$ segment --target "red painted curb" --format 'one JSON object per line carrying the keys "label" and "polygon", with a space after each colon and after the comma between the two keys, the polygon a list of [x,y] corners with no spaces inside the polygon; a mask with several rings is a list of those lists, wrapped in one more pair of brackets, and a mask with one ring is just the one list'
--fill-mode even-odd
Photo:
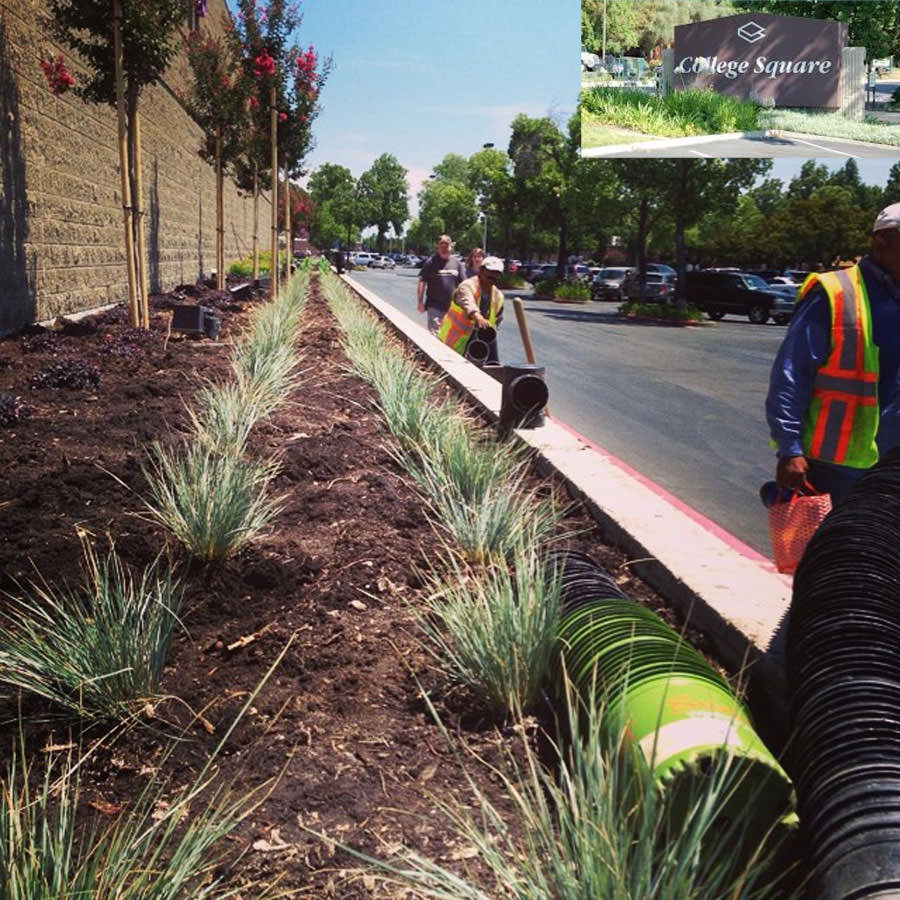
{"label": "red painted curb", "polygon": [[627,474],[642,484],[712,534],[716,536],[739,554],[757,563],[772,574],[779,574],[773,562],[729,532],[647,477],[638,472],[625,462],[580,433],[566,423],[552,417],[548,416],[557,425],[572,435]]}

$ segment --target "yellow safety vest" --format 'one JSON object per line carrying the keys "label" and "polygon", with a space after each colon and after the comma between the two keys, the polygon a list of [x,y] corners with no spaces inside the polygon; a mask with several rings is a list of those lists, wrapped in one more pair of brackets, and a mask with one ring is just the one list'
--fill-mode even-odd
{"label": "yellow safety vest", "polygon": [[[443,342],[462,355],[465,354],[466,348],[474,327],[474,320],[469,318],[463,306],[457,302],[457,295],[460,285],[454,291],[448,311],[444,316],[437,336]],[[500,290],[492,286],[491,305],[488,320],[491,327],[496,327],[496,323],[504,302],[504,296]],[[475,275],[476,284],[475,295],[475,302],[480,308],[481,298],[481,286]]]}
{"label": "yellow safety vest", "polygon": [[809,275],[798,292],[798,303],[817,285],[821,284],[829,298],[831,312],[831,352],[815,376],[812,399],[804,419],[803,446],[808,457],[853,468],[869,468],[878,461],[878,453],[875,439],[879,422],[878,392],[879,352],[873,341],[870,304],[860,269],[858,265],[846,269]]}

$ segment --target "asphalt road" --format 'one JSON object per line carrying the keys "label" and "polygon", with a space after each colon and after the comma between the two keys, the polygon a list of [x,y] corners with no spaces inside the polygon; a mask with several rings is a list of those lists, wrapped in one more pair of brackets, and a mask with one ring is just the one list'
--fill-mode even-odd
{"label": "asphalt road", "polygon": [[803,137],[748,137],[695,143],[689,139],[680,140],[676,146],[661,145],[653,141],[617,146],[584,149],[581,154],[586,158],[615,157],[695,158],[734,157],[837,157],[841,158],[882,157],[900,157],[900,149],[886,145],[876,145],[816,136]]}
{"label": "asphalt road", "polygon": [[[759,486],[774,475],[774,453],[769,447],[763,408],[771,362],[784,333],[784,326],[755,326],[737,317],[686,328],[639,324],[614,317],[615,303],[569,305],[524,299],[537,362],[546,367],[552,414],[621,459],[744,542],[768,557],[770,550],[765,512],[758,497]],[[425,319],[415,311],[416,269],[403,268],[392,271],[353,272],[354,278],[418,322]],[[498,336],[501,362],[524,363],[525,355],[511,308]]]}

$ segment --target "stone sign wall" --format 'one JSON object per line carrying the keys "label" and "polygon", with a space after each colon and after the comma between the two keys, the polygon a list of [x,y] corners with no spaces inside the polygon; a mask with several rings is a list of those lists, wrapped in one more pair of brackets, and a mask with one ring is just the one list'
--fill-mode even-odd
{"label": "stone sign wall", "polygon": [[[40,20],[47,6],[34,0],[0,1],[0,305],[0,333],[55,316],[127,300],[116,116],[113,108],[88,104],[69,93],[55,98],[49,91],[38,61],[63,50],[49,42]],[[215,177],[213,168],[197,156],[204,135],[176,98],[187,88],[188,67],[183,56],[172,67],[164,84],[146,89],[141,97],[144,195],[151,292],[167,290],[181,283],[192,283],[215,267]],[[240,197],[233,183],[225,179],[226,261],[250,254],[252,238],[252,199]],[[199,20],[203,29],[220,32],[226,0],[209,0],[207,16]],[[260,199],[260,238],[263,249],[268,246],[269,199]],[[78,72],[77,61],[70,61],[69,69]]]}
{"label": "stone sign wall", "polygon": [[807,18],[756,13],[738,15],[675,27],[674,58],[675,70],[674,89],[712,87],[720,93],[743,99],[768,100],[779,106],[840,108],[841,104],[841,77],[842,51],[848,41],[847,24]]}

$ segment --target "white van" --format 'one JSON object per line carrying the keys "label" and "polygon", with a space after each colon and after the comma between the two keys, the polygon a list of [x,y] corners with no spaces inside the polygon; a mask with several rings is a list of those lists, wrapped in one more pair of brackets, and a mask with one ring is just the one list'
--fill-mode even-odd
{"label": "white van", "polygon": [[359,251],[353,255],[353,259],[354,265],[359,266],[368,267],[370,261],[376,258],[377,254],[365,251]]}

